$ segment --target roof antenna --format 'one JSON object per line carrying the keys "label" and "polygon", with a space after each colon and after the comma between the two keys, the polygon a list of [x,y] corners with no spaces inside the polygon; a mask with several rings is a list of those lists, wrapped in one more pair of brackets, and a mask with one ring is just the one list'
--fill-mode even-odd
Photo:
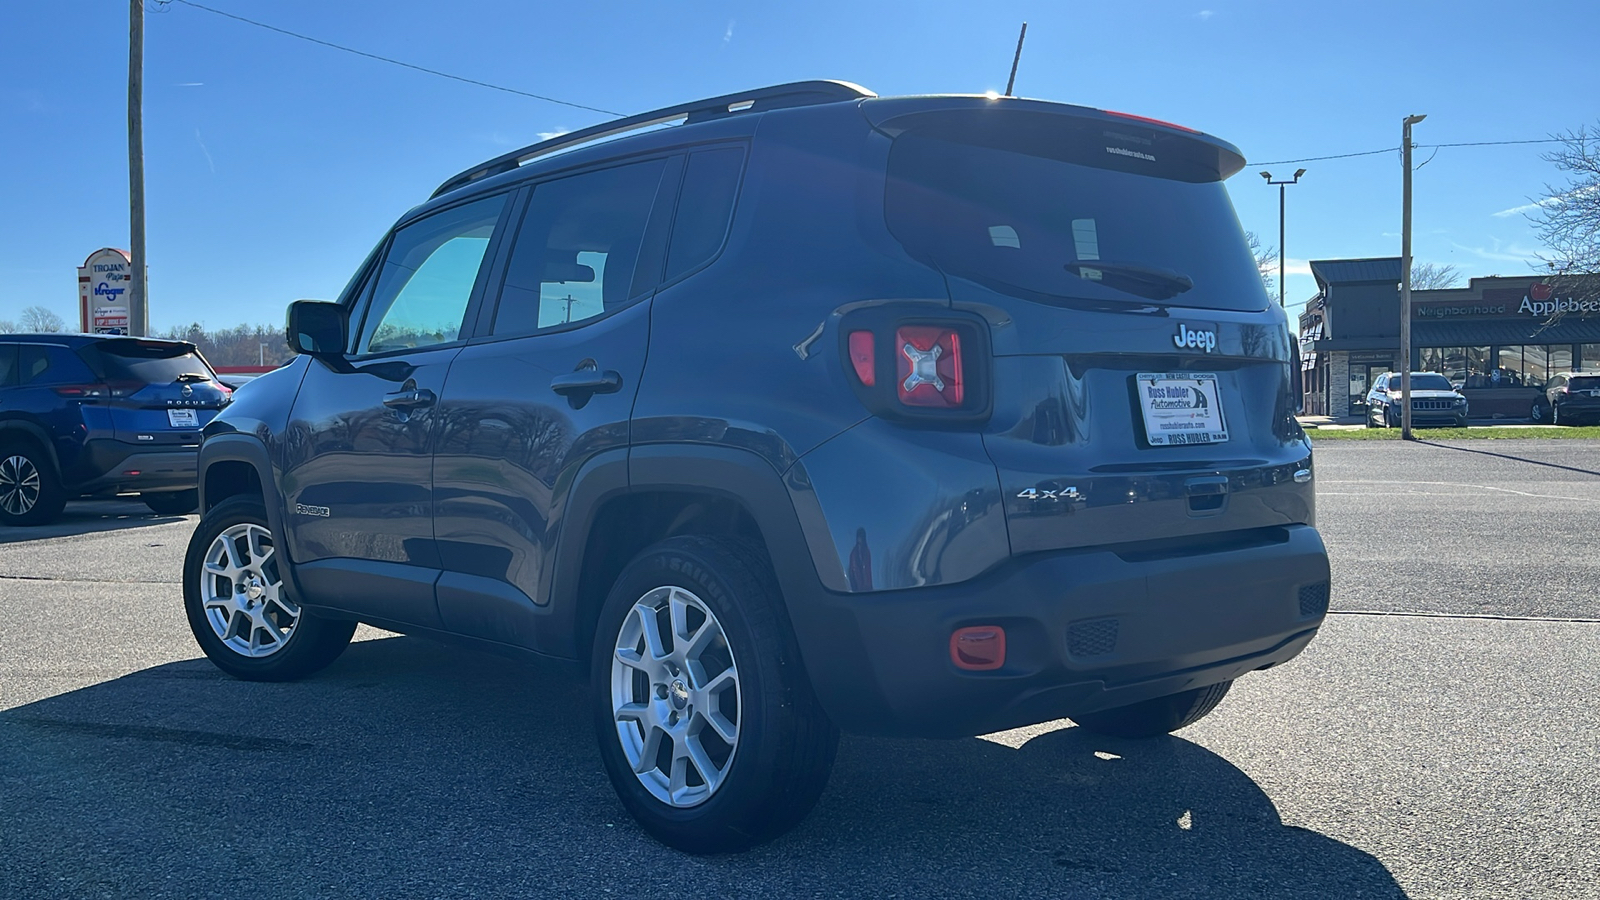
{"label": "roof antenna", "polygon": [[1011,70],[1005,94],[1008,97],[1013,95],[1013,89],[1027,28],[1027,22],[1022,23],[1022,24]]}

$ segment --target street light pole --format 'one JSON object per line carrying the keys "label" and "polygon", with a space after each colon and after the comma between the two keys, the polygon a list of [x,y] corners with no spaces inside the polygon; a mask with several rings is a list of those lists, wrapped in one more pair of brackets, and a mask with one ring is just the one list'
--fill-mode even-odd
{"label": "street light pole", "polygon": [[1273,180],[1270,172],[1264,171],[1260,173],[1269,185],[1276,185],[1280,187],[1280,241],[1278,247],[1278,252],[1280,259],[1279,298],[1281,307],[1286,307],[1286,291],[1285,214],[1286,204],[1285,193],[1287,185],[1297,184],[1300,178],[1306,173],[1307,169],[1301,168],[1296,171],[1291,179],[1277,181]]}
{"label": "street light pole", "polygon": [[1411,115],[1403,120],[1402,162],[1403,168],[1402,263],[1400,329],[1402,376],[1402,440],[1412,440],[1411,359],[1411,291],[1412,183],[1412,126],[1424,120],[1426,115]]}

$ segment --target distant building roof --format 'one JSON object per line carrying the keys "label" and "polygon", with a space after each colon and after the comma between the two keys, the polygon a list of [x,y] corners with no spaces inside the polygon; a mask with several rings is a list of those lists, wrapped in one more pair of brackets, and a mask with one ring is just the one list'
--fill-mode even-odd
{"label": "distant building roof", "polygon": [[1402,277],[1401,259],[1397,257],[1310,261],[1310,268],[1320,287],[1325,290],[1330,285],[1360,283],[1398,283]]}

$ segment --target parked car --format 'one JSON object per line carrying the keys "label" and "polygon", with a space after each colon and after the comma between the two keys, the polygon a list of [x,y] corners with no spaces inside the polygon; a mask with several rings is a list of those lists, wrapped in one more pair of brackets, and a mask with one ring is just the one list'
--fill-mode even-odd
{"label": "parked car", "polygon": [[694,853],[741,849],[785,831],[808,813],[828,779],[840,731],[952,737],[1071,717],[1084,729],[1128,737],[1163,735],[1208,715],[1238,677],[1291,660],[1312,640],[1328,608],[1330,565],[1314,523],[1312,447],[1293,417],[1299,390],[1285,313],[1267,298],[1222,182],[1245,164],[1237,148],[1200,132],[1120,113],[1030,100],[937,96],[885,99],[843,82],[806,82],[697,101],[576,132],[506,154],[450,179],[382,239],[337,302],[296,301],[287,314],[295,361],[262,377],[205,430],[200,479],[203,514],[184,561],[184,603],[197,643],[220,668],[243,679],[286,680],[312,674],[341,654],[358,622],[586,668],[601,759],[625,807],[657,839]]}
{"label": "parked car", "polygon": [[1544,421],[1547,416],[1551,424],[1577,425],[1586,422],[1591,424],[1600,423],[1600,373],[1583,372],[1558,374],[1551,377],[1545,386],[1544,394],[1535,401],[1531,416],[1536,421]]}
{"label": "parked car", "polygon": [[220,384],[193,344],[176,341],[77,334],[0,334],[0,524],[37,525],[53,520],[71,497],[137,494],[153,512],[176,515],[192,511],[197,507],[196,464],[202,429],[230,401],[230,391]]}
{"label": "parked car", "polygon": [[[1467,427],[1469,406],[1467,398],[1460,393],[1444,375],[1431,372],[1412,372],[1411,378],[1412,423],[1419,427],[1431,425]],[[1402,374],[1391,372],[1378,376],[1367,396],[1367,427],[1399,427],[1403,421]]]}
{"label": "parked car", "polygon": [[236,391],[259,376],[257,374],[245,373],[219,373],[217,377],[218,381],[229,388],[232,391]]}

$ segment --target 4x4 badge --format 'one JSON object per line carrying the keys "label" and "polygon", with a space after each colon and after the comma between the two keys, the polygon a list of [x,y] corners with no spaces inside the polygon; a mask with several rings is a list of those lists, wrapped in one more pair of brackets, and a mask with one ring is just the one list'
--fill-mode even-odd
{"label": "4x4 badge", "polygon": [[1083,496],[1074,485],[1058,489],[1045,489],[1029,488],[1019,492],[1016,496],[1021,499],[1032,500],[1069,500],[1073,501],[1082,500]]}

